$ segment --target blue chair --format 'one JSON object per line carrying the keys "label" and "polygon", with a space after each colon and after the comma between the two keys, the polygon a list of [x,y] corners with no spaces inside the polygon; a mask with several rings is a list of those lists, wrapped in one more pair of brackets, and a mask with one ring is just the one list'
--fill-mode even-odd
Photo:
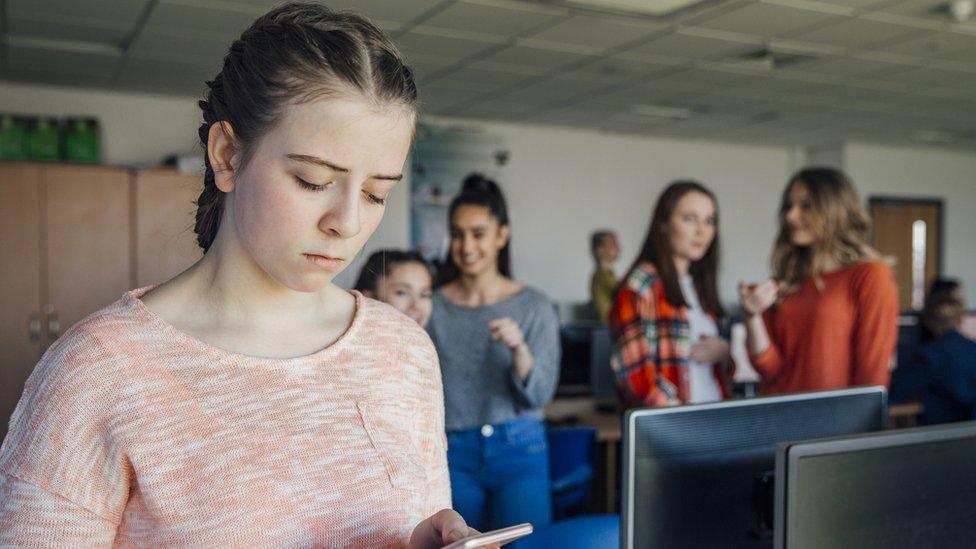
{"label": "blue chair", "polygon": [[571,518],[536,529],[534,533],[513,543],[509,546],[513,549],[548,549],[552,548],[575,549],[620,549],[620,520],[619,515],[590,515]]}
{"label": "blue chair", "polygon": [[596,429],[585,427],[571,427],[569,428],[551,428],[547,430],[549,449],[550,473],[553,515],[553,519],[557,520],[584,513],[591,482],[594,475],[592,459],[596,433]]}

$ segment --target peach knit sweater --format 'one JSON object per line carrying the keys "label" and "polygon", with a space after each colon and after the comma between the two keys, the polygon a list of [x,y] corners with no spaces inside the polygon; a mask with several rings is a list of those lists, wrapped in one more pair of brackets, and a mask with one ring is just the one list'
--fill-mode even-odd
{"label": "peach knit sweater", "polygon": [[27,383],[0,452],[0,546],[62,547],[117,546],[377,547],[405,545],[414,526],[435,511],[450,506],[442,391],[437,357],[428,336],[416,323],[386,305],[356,294],[357,310],[350,328],[336,343],[312,355],[291,359],[261,359],[226,352],[189,337],[150,312],[139,299],[146,289],[126,293],[121,300],[72,327],[42,358]]}

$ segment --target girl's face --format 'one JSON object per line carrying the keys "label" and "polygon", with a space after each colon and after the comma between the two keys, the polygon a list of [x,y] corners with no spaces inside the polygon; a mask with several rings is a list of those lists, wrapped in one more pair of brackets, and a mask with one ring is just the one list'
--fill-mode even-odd
{"label": "girl's face", "polygon": [[809,193],[805,185],[798,183],[793,185],[787,196],[787,204],[785,205],[784,222],[790,238],[792,245],[799,247],[808,247],[816,244],[821,239],[816,229],[815,220]]}
{"label": "girl's face", "polygon": [[509,226],[499,226],[498,219],[491,215],[487,207],[475,205],[461,205],[455,210],[450,222],[450,249],[451,259],[462,274],[473,276],[498,270],[498,255],[508,242],[509,234]]}
{"label": "girl's face", "polygon": [[328,284],[358,253],[381,221],[387,197],[400,179],[413,132],[414,114],[406,109],[392,106],[378,108],[363,97],[341,96],[288,106],[275,126],[259,140],[244,170],[233,173],[222,222],[230,221],[236,238],[257,266],[278,283],[296,291],[313,292]]}
{"label": "girl's face", "polygon": [[432,309],[432,282],[429,270],[423,265],[415,261],[396,264],[388,276],[380,276],[377,282],[376,298],[391,305],[417,322],[420,326],[425,327],[430,317]]}
{"label": "girl's face", "polygon": [[673,255],[690,263],[702,259],[706,254],[716,235],[716,222],[715,205],[709,196],[701,192],[691,191],[682,196],[678,201],[667,225],[668,229],[669,244]]}

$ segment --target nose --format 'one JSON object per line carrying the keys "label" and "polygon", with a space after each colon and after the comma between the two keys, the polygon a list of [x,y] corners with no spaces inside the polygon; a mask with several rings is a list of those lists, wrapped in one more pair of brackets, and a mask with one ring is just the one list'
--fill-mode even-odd
{"label": "nose", "polygon": [[462,253],[469,253],[475,251],[475,242],[473,236],[469,234],[464,234],[461,238],[461,249]]}
{"label": "nose", "polygon": [[340,185],[334,198],[329,204],[327,209],[320,219],[318,228],[329,235],[341,238],[351,238],[361,231],[359,193],[355,185],[345,183]]}
{"label": "nose", "polygon": [[785,217],[786,221],[794,224],[798,222],[800,214],[799,207],[794,205],[789,208],[786,213]]}

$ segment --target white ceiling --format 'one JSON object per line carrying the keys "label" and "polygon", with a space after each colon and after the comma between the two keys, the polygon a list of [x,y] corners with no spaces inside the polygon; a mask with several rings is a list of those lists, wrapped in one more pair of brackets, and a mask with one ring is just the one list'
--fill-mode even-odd
{"label": "white ceiling", "polygon": [[[930,140],[952,140],[952,145],[976,149],[976,21],[953,23],[945,12],[943,0],[711,0],[663,19],[597,13],[559,6],[556,0],[337,0],[327,4],[364,13],[393,35],[416,72],[426,112],[448,116],[596,128],[608,131],[747,142],[811,145],[850,139],[903,143],[918,142],[922,133]],[[256,17],[279,2],[267,0],[0,0],[0,79],[162,93],[198,95],[218,67],[227,45]],[[687,119],[674,119],[646,113],[639,105],[678,107],[692,113]],[[777,68],[741,59],[765,48],[784,60]]]}

